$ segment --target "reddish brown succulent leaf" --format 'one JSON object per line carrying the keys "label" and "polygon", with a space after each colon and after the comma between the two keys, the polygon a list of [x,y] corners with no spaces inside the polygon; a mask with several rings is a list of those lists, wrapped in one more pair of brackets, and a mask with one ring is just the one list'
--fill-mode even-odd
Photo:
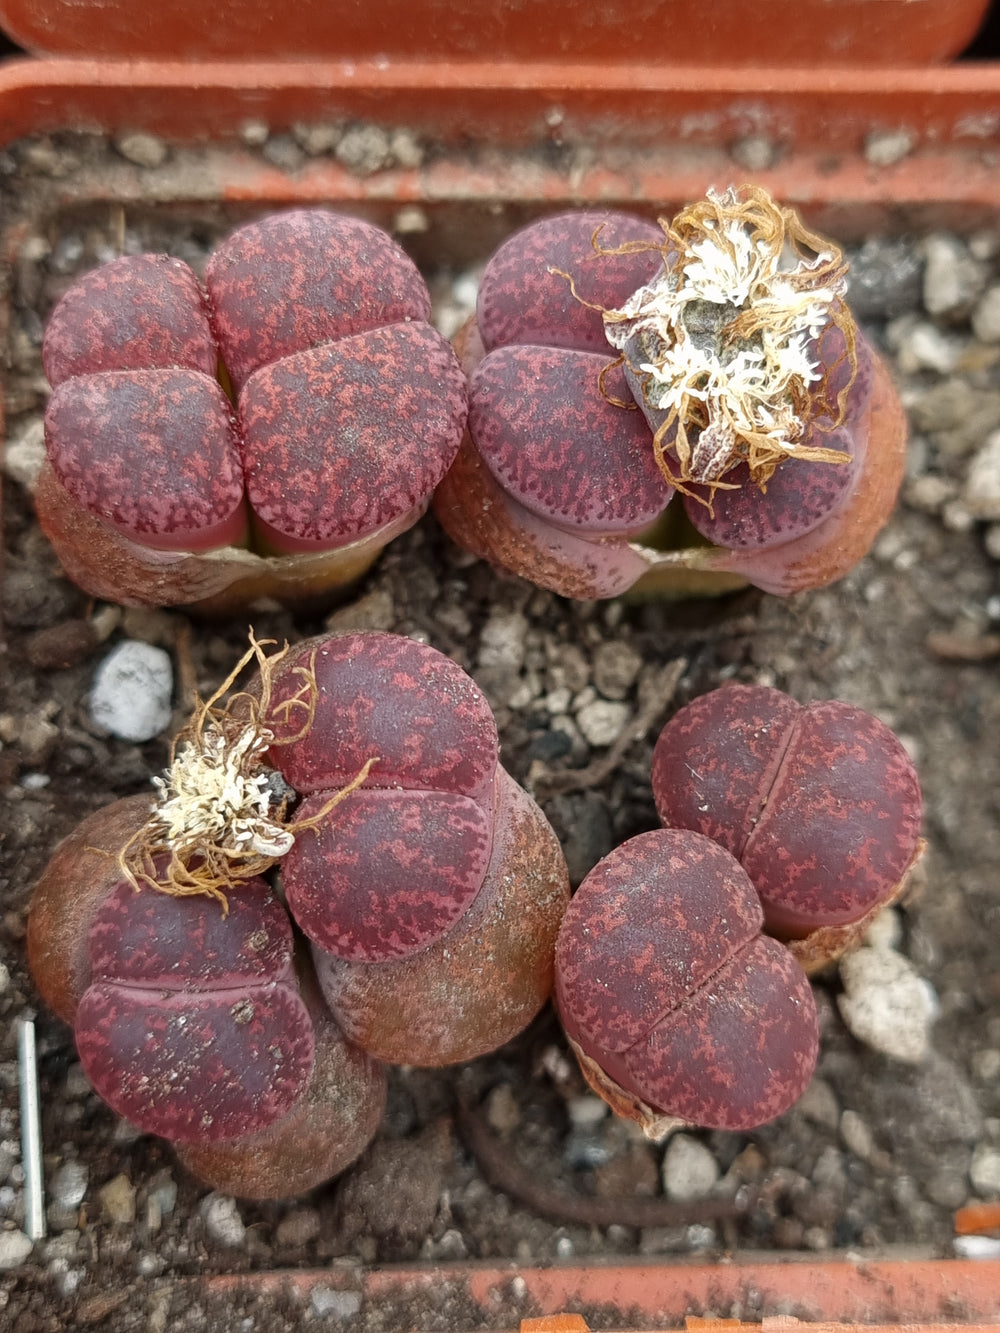
{"label": "reddish brown succulent leaf", "polygon": [[284,978],[291,966],[293,939],[290,923],[263,880],[250,880],[235,896],[226,915],[197,900],[170,900],[166,895],[147,890],[138,893],[124,881],[106,898],[89,931],[89,953],[92,976],[107,981],[166,990],[196,991],[205,988],[225,989]]}
{"label": "reddish brown succulent leaf", "polygon": [[569,528],[623,533],[645,527],[658,518],[674,494],[655,462],[648,428],[641,414],[610,403],[604,392],[627,402],[627,388],[619,369],[607,372],[602,393],[601,374],[610,364],[606,355],[537,346],[510,346],[491,352],[473,373],[470,389],[469,431],[473,441],[498,481],[531,511]]}
{"label": "reddish brown succulent leaf", "polygon": [[107,897],[95,917],[90,934],[93,977],[76,1010],[75,1035],[82,1065],[96,1090],[113,1108],[144,1130],[178,1141],[219,1142],[261,1130],[285,1114],[301,1095],[313,1068],[314,1040],[311,1019],[298,991],[291,963],[291,931],[286,917],[265,883],[258,879],[231,896],[229,916],[223,917],[216,902],[207,898],[176,898],[150,891],[140,894],[124,883]]}
{"label": "reddish brown succulent leaf", "polygon": [[[852,455],[851,463],[813,462],[791,458],[781,463],[763,491],[750,482],[747,466],[742,463],[726,474],[724,480],[739,489],[716,491],[711,510],[697,499],[685,496],[683,504],[694,529],[719,546],[750,550],[782,545],[815,529],[850,499],[860,475],[860,463],[868,446],[867,409],[873,382],[871,352],[859,341],[859,371],[847,399],[845,421],[837,428],[822,430],[814,424],[808,428],[800,443],[803,448],[828,448],[844,451]],[[706,487],[691,486],[693,493],[706,501],[710,496]]]}
{"label": "reddish brown succulent leaf", "polygon": [[783,937],[801,937],[818,928],[843,924],[859,918],[892,893],[911,861],[919,839],[922,805],[918,777],[900,742],[882,722],[852,705],[838,701],[801,706],[779,691],[761,687],[727,686],[691,702],[666,725],[654,750],[652,780],[657,809],[664,824],[696,830],[718,839],[739,857],[763,902],[767,928]]}
{"label": "reddish brown succulent leaf", "polygon": [[786,1110],[803,1092],[815,1067],[819,1031],[812,994],[804,974],[784,946],[758,935],[761,918],[751,882],[732,856],[702,835],[684,830],[664,830],[633,837],[603,860],[582,883],[565,916],[556,949],[556,997],[568,1036],[630,1097],[658,1112],[712,1128],[743,1129],[765,1122]]}
{"label": "reddish brown succulent leaf", "polygon": [[479,893],[452,930],[410,957],[373,964],[349,961],[313,948],[317,974],[328,1002],[349,1040],[387,1061],[424,1066],[439,1066],[476,1058],[506,1043],[525,1027],[547,1001],[551,989],[555,939],[569,895],[568,873],[559,843],[539,808],[502,768],[497,768],[494,829],[490,861]]}
{"label": "reddish brown succulent leaf", "polygon": [[[270,758],[299,793],[336,790],[347,785],[373,755],[378,758],[365,787],[396,787],[455,792],[489,802],[497,763],[498,741],[495,721],[482,691],[460,667],[435,649],[398,635],[359,633],[308,641],[296,647],[275,674],[276,702],[300,688],[293,670],[314,660],[319,693],[314,718],[308,734],[293,746],[275,746]],[[302,718],[294,709],[287,724],[279,723],[274,728],[277,739],[298,732]]]}
{"label": "reddish brown succulent leaf", "polygon": [[250,502],[268,537],[281,546],[338,546],[369,534],[426,501],[457,453],[465,424],[467,399],[465,380],[451,346],[426,323],[396,323],[292,355],[258,370],[247,382],[238,400],[245,443],[247,489]]}
{"label": "reddish brown succulent leaf", "polygon": [[[593,210],[561,214],[536,222],[512,235],[493,255],[483,275],[478,298],[477,319],[486,349],[515,343],[543,345],[599,352],[611,362],[600,310],[588,308],[585,302],[611,309],[621,305],[660,270],[662,260],[658,248],[665,239],[659,226],[622,212]],[[608,250],[633,241],[647,242],[656,249],[618,256],[596,254],[592,242],[596,231],[599,245]],[[558,269],[573,276],[578,300],[566,278],[548,270]]]}
{"label": "reddish brown succulent leaf", "polygon": [[656,1025],[642,1044],[627,1051],[622,1059],[632,1085],[647,1103],[669,1109],[672,1114],[701,1126],[732,1131],[750,1129],[782,1114],[802,1095],[812,1076],[818,1055],[818,1027],[813,996],[807,979],[789,951],[775,940],[760,936],[729,962],[691,1002]]}
{"label": "reddish brown succulent leaf", "polygon": [[571,1033],[585,1049],[623,1052],[641,1042],[663,1017],[680,1008],[759,933],[763,918],[753,887],[735,859],[712,841],[685,831],[661,830],[636,836],[601,861],[584,880],[567,910],[557,950],[559,1008],[571,1016]]}
{"label": "reddish brown succulent leaf", "polygon": [[[342,958],[378,962],[405,957],[420,950],[450,930],[479,892],[489,860],[493,833],[485,810],[467,797],[448,792],[377,790],[365,787],[349,795],[315,829],[302,831],[282,863],[282,883],[297,924],[319,947]],[[298,819],[309,819],[321,810],[329,795],[325,792],[308,798],[296,813]]]}
{"label": "reddish brown succulent leaf", "polygon": [[45,413],[46,448],[54,473],[69,495],[83,508],[129,536],[153,546],[181,548],[223,546],[245,532],[242,471],[238,437],[230,404],[215,381],[196,371],[180,369],[144,369],[75,376],[55,389]]}
{"label": "reddish brown succulent leaf", "polygon": [[71,377],[100,371],[184,368],[214,377],[219,356],[210,326],[206,298],[192,270],[183,261],[164,255],[145,254],[118,258],[84,275],[65,293],[52,312],[43,338],[42,357],[46,377],[54,388]]}
{"label": "reddish brown succulent leaf", "polygon": [[374,328],[403,321],[427,321],[431,304],[423,278],[403,250],[383,231],[363,221],[317,209],[302,209],[276,214],[239,229],[210,255],[205,276],[214,323],[224,363],[237,390],[255,370],[282,357]]}

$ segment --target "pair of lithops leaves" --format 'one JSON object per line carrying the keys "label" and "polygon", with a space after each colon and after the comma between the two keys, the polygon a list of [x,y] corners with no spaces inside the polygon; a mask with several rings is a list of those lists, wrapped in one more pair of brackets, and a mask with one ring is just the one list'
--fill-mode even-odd
{"label": "pair of lithops leaves", "polygon": [[257,683],[200,713],[182,738],[152,815],[150,799],[136,795],[95,813],[59,846],[35,890],[29,918],[28,959],[40,991],[54,1011],[72,1025],[83,1068],[99,1094],[130,1122],[173,1141],[184,1164],[210,1184],[240,1195],[264,1197],[297,1194],[343,1170],[364,1149],[380,1122],[385,1098],[384,1062],[436,1066],[474,1058],[512,1039],[544,1005],[551,991],[555,936],[570,894],[566,866],[557,839],[536,805],[499,764],[496,724],[482,692],[457,665],[432,648],[398,636],[370,633],[309,641],[269,659],[259,645]]}
{"label": "pair of lithops leaves", "polygon": [[808,977],[857,942],[876,915],[901,894],[921,850],[922,799],[916,771],[898,739],[885,724],[857,707],[838,701],[802,706],[776,689],[730,685],[692,701],[666,725],[653,751],[652,784],[658,814],[666,827],[631,838],[605,858],[583,881],[568,909],[557,941],[556,998],[564,1025],[589,1082],[617,1109],[656,1138],[678,1122],[735,1130],[750,1128],[782,1113],[800,1097],[812,1075],[818,1052],[817,1016]]}
{"label": "pair of lithops leaves", "polygon": [[474,319],[456,339],[460,360],[429,324],[428,289],[411,261],[389,236],[369,224],[316,209],[266,217],[235,232],[210,255],[202,287],[186,264],[160,255],[125,256],[83,277],[57,305],[46,331],[42,358],[54,392],[46,416],[47,462],[36,493],[39,518],[69,574],[92,594],[126,602],[232,608],[265,594],[292,601],[319,595],[355,581],[389,540],[416,522],[431,500],[448,535],[479,556],[566,596],[613,596],[635,586],[699,593],[749,582],[779,593],[830,583],[864,554],[892,507],[902,474],[905,422],[883,365],[856,330],[843,299],[845,267],[838,251],[755,188],[710,197],[659,226],[627,214],[586,212],[554,216],[514,234],[488,262]]}
{"label": "pair of lithops leaves", "polygon": [[[73,1028],[84,1069],[103,1098],[133,1123],[176,1142],[182,1161],[211,1184],[244,1195],[294,1194],[344,1169],[374,1134],[384,1101],[383,1062],[436,1066],[474,1058],[514,1037],[543,1006],[555,981],[560,1012],[586,1075],[616,1109],[656,1129],[666,1115],[714,1127],[744,1128],[777,1116],[802,1092],[816,1058],[815,1016],[810,989],[793,953],[812,963],[831,957],[893,893],[915,851],[921,803],[913,769],[887,727],[846,704],[799,706],[778,691],[729,688],[691,704],[668,725],[656,747],[653,778],[658,810],[675,829],[629,840],[591,873],[570,905],[566,862],[543,814],[498,764],[496,724],[479,689],[454,663],[429,647],[391,635],[361,634],[307,642],[269,660],[255,644],[261,677],[223,707],[203,706],[180,743],[157,805],[136,796],[96,813],[58,848],[35,892],[29,919],[29,960],[40,991]],[[790,948],[761,934],[762,921],[773,933],[796,938]]]}

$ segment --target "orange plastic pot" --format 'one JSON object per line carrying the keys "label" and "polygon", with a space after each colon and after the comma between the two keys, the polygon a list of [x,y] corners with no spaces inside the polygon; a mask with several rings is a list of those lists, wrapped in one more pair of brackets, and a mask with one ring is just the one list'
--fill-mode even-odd
{"label": "orange plastic pot", "polygon": [[418,6],[399,0],[371,0],[364,5],[331,5],[325,0],[302,0],[294,6],[276,6],[268,0],[226,0],[210,7],[193,0],[167,0],[153,7],[116,0],[96,6],[61,0],[4,0],[3,25],[27,50],[51,54],[180,59],[252,58],[263,50],[279,58],[411,59],[418,51],[451,61],[486,55],[496,61],[567,60],[682,62],[693,64],[911,65],[941,62],[959,53],[977,32],[988,0],[840,0],[758,0],[750,22],[744,0],[642,0],[623,16],[617,7],[582,4],[575,0],[503,0],[499,3],[456,6],[445,0],[425,0]]}

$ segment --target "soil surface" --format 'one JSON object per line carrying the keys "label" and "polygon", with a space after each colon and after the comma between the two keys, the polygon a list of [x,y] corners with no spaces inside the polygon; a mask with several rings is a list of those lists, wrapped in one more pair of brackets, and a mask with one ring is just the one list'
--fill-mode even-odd
{"label": "soil surface", "polygon": [[[68,1029],[41,1008],[24,963],[23,938],[31,888],[57,841],[91,810],[148,787],[167,762],[168,734],[137,747],[101,732],[87,712],[95,666],[124,637],[160,644],[173,656],[178,725],[194,690],[210,694],[245,648],[246,623],[202,624],[177,611],[137,612],[94,602],[66,580],[35,522],[29,495],[46,392],[38,351],[50,306],[81,271],[124,251],[163,250],[202,267],[207,250],[241,217],[209,206],[50,208],[75,170],[122,169],[122,154],[95,138],[65,138],[19,144],[0,159],[10,249],[3,611],[7,636],[0,661],[0,782],[4,810],[0,868],[0,1322],[15,1333],[77,1328],[128,1329],[443,1328],[509,1327],[534,1310],[514,1279],[487,1312],[458,1285],[443,1283],[399,1309],[361,1296],[358,1267],[417,1261],[505,1260],[522,1265],[756,1251],[951,1252],[955,1207],[1000,1193],[1000,458],[986,443],[1000,422],[1000,233],[873,238],[853,251],[852,303],[871,340],[890,358],[914,428],[904,495],[871,554],[838,586],[781,600],[749,590],[716,601],[572,603],[497,571],[453,547],[430,517],[393,543],[349,600],[326,615],[255,614],[257,636],[294,640],[327,628],[375,628],[418,637],[450,655],[480,682],[497,714],[505,767],[533,792],[561,838],[574,882],[622,839],[657,826],[648,777],[657,731],[680,704],[728,679],[777,685],[802,701],[841,697],[874,712],[899,732],[922,774],[928,850],[911,893],[880,930],[932,990],[936,1015],[925,1057],[908,1064],[862,1044],[846,1027],[837,1002],[844,984],[836,967],[814,980],[823,1040],[816,1080],[797,1107],[754,1133],[690,1132],[656,1147],[610,1116],[586,1089],[550,1010],[499,1053],[452,1071],[392,1070],[387,1118],[371,1150],[341,1178],[303,1198],[262,1205],[219,1198],[182,1171],[167,1146],[122,1124],[86,1086]],[[20,1254],[24,1209],[15,1018],[37,1013],[49,1236]],[[454,270],[429,265],[435,230],[411,210],[398,236],[426,269],[443,331],[452,333],[474,298],[476,253]],[[322,1269],[302,1290],[209,1287],[206,1276]],[[594,1326],[627,1326],[628,1310],[586,1310]],[[730,1204],[731,1216],[709,1221],[689,1193]],[[266,140],[260,151],[307,154],[317,142]],[[158,169],[156,141],[131,146],[132,157]],[[457,1112],[458,1093],[473,1109],[471,1126]]]}

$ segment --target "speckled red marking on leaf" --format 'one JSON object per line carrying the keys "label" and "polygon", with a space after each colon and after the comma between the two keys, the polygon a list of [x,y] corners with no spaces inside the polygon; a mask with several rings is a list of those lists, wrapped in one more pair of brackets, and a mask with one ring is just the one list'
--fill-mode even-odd
{"label": "speckled red marking on leaf", "polygon": [[360,334],[277,361],[252,374],[238,400],[245,441],[247,492],[254,511],[279,533],[324,545],[341,545],[371,533],[428,498],[458,452],[468,407],[465,380],[450,344],[428,325],[399,323]]}
{"label": "speckled red marking on leaf", "polygon": [[[360,633],[304,642],[297,646],[275,674],[275,701],[299,688],[291,668],[308,663],[314,650],[319,697],[310,733],[294,745],[272,749],[271,759],[295,789],[303,794],[344,787],[371,757],[379,756],[365,785],[457,792],[487,803],[490,798],[498,753],[497,726],[483,693],[460,667],[435,649],[400,636],[376,633]],[[287,725],[275,725],[276,737],[296,732],[301,724],[301,716],[293,712]]]}
{"label": "speckled red marking on leaf", "polygon": [[113,370],[160,368],[187,368],[214,377],[219,355],[210,326],[206,298],[192,270],[183,261],[164,255],[145,254],[118,258],[82,276],[69,288],[52,312],[43,338],[42,359],[46,376],[53,387],[76,375]]}
{"label": "speckled red marking on leaf", "polygon": [[[476,369],[470,385],[469,433],[495,478],[530,510],[565,526],[618,532],[647,526],[662,513],[673,494],[654,460],[649,431],[641,413],[612,405],[602,393],[599,378],[610,359],[605,355],[536,346],[511,346],[490,353]],[[629,400],[622,373],[616,369],[605,375],[605,390],[622,401]]]}
{"label": "speckled red marking on leaf", "polygon": [[819,1039],[815,1008],[807,980],[785,947],[759,937],[761,917],[751,882],[732,856],[702,835],[683,830],[661,830],[630,839],[604,859],[581,884],[565,916],[556,949],[556,996],[566,1031],[620,1086],[658,1110],[711,1128],[749,1128],[779,1115],[802,1094],[815,1065]]}
{"label": "speckled red marking on leaf", "polygon": [[763,902],[768,928],[780,935],[799,937],[818,927],[843,924],[864,915],[897,885],[911,860],[919,837],[922,805],[918,776],[900,743],[888,727],[861,709],[839,701],[801,706],[779,691],[758,687],[728,686],[698,699],[679,712],[664,729],[654,750],[652,782],[658,812],[664,823],[710,834],[737,853]]}
{"label": "speckled red marking on leaf", "polygon": [[607,308],[617,308],[658,273],[662,262],[657,250],[618,256],[596,255],[591,240],[599,227],[598,244],[609,250],[631,241],[647,241],[658,247],[665,240],[662,230],[654,224],[626,213],[593,210],[555,215],[532,224],[511,236],[492,256],[483,275],[477,303],[477,320],[486,350],[519,342],[599,352],[609,361],[614,359],[606,340],[601,313],[576,300],[566,278],[548,272],[552,267],[572,275],[578,295],[585,301]]}
{"label": "speckled red marking on leaf", "polygon": [[317,209],[302,209],[273,215],[239,229],[217,248],[207,262],[205,278],[221,353],[235,387],[240,388],[252,372],[279,358],[370,329],[406,320],[427,321],[431,304],[425,284],[413,262],[386,232],[363,221]]}
{"label": "speckled red marking on leaf", "polygon": [[[811,462],[789,458],[778,467],[763,492],[749,480],[748,468],[742,463],[725,475],[724,481],[740,486],[737,490],[717,490],[711,512],[694,498],[684,496],[685,511],[696,530],[716,545],[749,550],[780,545],[815,529],[850,498],[858,479],[861,461],[868,444],[866,409],[871,395],[873,379],[870,351],[860,345],[858,376],[848,396],[845,420],[837,429],[822,431],[814,425],[807,430],[800,443],[802,447],[832,448],[850,453],[853,460],[847,463]],[[694,486],[690,489],[708,499],[708,489]]]}
{"label": "speckled red marking on leaf", "polygon": [[153,892],[139,894],[122,884],[102,903],[91,930],[93,978],[76,1011],[75,1034],[82,1065],[98,1093],[115,1109],[142,1129],[179,1142],[218,1142],[258,1131],[288,1112],[308,1083],[314,1060],[314,1036],[308,1012],[299,995],[292,966],[289,922],[265,883],[257,879],[230,897],[229,915],[223,919],[217,903],[207,898],[175,898]]}
{"label": "speckled red marking on leaf", "polygon": [[238,438],[230,404],[216,381],[196,371],[180,369],[146,369],[79,375],[55,388],[45,414],[46,450],[57,478],[76,502],[129,536],[150,542],[199,541],[218,544],[216,530],[226,527],[238,513],[244,492]]}
{"label": "speckled red marking on leaf", "polygon": [[[448,792],[375,790],[366,787],[349,795],[316,829],[303,831],[282,863],[282,881],[292,914],[306,935],[322,948],[344,959],[379,962],[409,956],[436,940],[454,925],[480,890],[489,860],[493,832],[486,810],[469,798]],[[325,804],[325,793],[308,798],[297,812],[297,818],[309,819]]]}

